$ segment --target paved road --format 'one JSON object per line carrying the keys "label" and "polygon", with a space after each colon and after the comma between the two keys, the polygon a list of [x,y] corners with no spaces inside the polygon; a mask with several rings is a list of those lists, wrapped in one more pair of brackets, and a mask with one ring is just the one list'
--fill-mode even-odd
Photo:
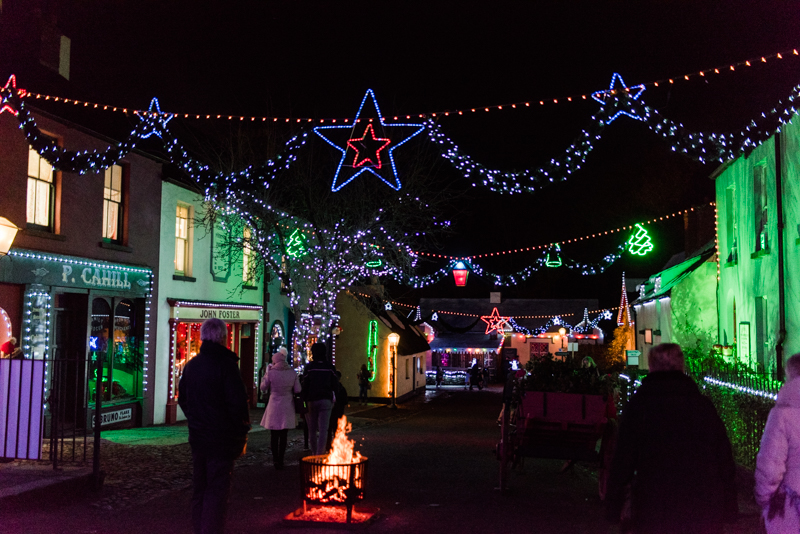
{"label": "paved road", "polygon": [[[597,495],[597,482],[588,466],[580,466],[561,474],[562,461],[527,460],[523,470],[512,475],[508,493],[497,492],[498,463],[492,452],[499,432],[495,422],[500,404],[499,392],[453,390],[426,403],[417,402],[398,410],[397,416],[386,420],[383,408],[362,412],[352,418],[356,427],[351,434],[369,460],[369,484],[365,505],[381,508],[381,517],[366,530],[375,533],[434,533],[445,532],[516,533],[605,533],[610,530],[602,518],[602,507]],[[189,490],[183,489],[127,509],[99,510],[90,505],[98,499],[98,495],[52,495],[4,504],[0,508],[0,533],[113,533],[128,534],[166,532],[173,534],[189,533]],[[302,451],[288,452],[288,468],[281,472],[262,462],[236,469],[228,524],[230,533],[291,532],[329,532],[325,528],[304,529],[283,526],[282,517],[301,505],[298,461]],[[268,446],[268,432],[253,434],[249,447],[261,450]]]}

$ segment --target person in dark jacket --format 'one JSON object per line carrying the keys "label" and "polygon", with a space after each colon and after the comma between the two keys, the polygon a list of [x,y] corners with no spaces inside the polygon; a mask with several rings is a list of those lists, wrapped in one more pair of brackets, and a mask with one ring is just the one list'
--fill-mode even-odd
{"label": "person in dark jacket", "polygon": [[336,376],[334,366],[328,362],[326,345],[322,343],[314,343],[311,347],[312,361],[305,366],[302,382],[302,391],[309,411],[307,415],[307,422],[309,429],[310,444],[313,455],[320,455],[326,452],[327,433],[334,401],[334,393],[338,388],[338,380]]}
{"label": "person in dark jacket", "polygon": [[188,419],[189,441],[192,450],[193,470],[192,525],[194,534],[222,533],[224,529],[232,472],[236,458],[242,455],[246,445],[250,424],[247,396],[237,363],[238,357],[223,345],[227,335],[227,328],[223,321],[213,318],[205,321],[201,327],[201,345],[199,353],[186,364],[179,385],[178,403]]}
{"label": "person in dark jacket", "polygon": [[735,478],[735,466],[731,445],[722,422],[710,400],[702,394],[692,379],[684,373],[684,355],[677,344],[661,344],[651,349],[648,354],[649,372],[622,414],[616,450],[612,460],[606,499],[608,521],[619,523],[628,485],[630,485],[632,530],[638,534],[672,534],[679,533],[714,534],[723,532],[723,522],[734,522],[738,514]]}
{"label": "person in dark jacket", "polygon": [[338,381],[337,388],[335,392],[335,400],[331,414],[327,435],[327,449],[330,449],[338,427],[338,422],[341,417],[344,416],[345,410],[348,403],[348,395],[347,391],[341,382],[341,372],[337,370],[335,373]]}

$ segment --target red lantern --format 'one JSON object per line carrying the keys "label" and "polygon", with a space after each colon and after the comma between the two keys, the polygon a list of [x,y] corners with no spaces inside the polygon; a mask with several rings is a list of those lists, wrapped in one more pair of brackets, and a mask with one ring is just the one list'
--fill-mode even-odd
{"label": "red lantern", "polygon": [[457,287],[465,287],[467,283],[468,271],[467,267],[463,263],[459,261],[454,266],[453,272],[455,283]]}

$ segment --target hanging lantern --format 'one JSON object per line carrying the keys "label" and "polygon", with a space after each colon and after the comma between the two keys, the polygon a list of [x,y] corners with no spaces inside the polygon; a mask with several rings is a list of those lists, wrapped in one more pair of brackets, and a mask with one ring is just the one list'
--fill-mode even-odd
{"label": "hanging lantern", "polygon": [[457,287],[463,287],[467,285],[468,270],[463,262],[459,261],[454,265],[453,272],[455,283]]}

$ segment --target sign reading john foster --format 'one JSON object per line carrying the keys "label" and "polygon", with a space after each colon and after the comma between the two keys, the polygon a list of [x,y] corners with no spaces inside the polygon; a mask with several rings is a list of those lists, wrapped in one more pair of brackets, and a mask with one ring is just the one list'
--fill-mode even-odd
{"label": "sign reading john foster", "polygon": [[14,249],[9,254],[10,261],[6,260],[0,272],[0,281],[12,283],[26,283],[86,289],[104,289],[144,296],[149,292],[151,269],[108,263],[95,260],[56,255],[24,250]]}
{"label": "sign reading john foster", "polygon": [[259,321],[261,316],[261,310],[257,308],[228,308],[209,306],[204,306],[200,303],[180,306],[172,308],[172,319],[176,318],[182,321],[203,320],[211,318],[217,318],[227,322],[233,322],[237,321],[250,322]]}

